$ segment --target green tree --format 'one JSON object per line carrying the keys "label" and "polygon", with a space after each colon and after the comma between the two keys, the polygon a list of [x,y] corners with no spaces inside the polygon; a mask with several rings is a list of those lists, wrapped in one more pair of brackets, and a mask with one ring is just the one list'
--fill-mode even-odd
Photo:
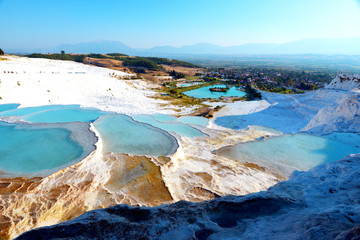
{"label": "green tree", "polygon": [[162,68],[154,62],[145,58],[141,57],[136,57],[134,58],[128,58],[124,60],[123,65],[123,66],[134,67],[141,67],[146,68],[150,70],[159,70]]}
{"label": "green tree", "polygon": [[4,55],[5,54],[3,50],[0,48],[0,55]]}
{"label": "green tree", "polygon": [[61,50],[61,54],[65,54],[65,51],[63,50]]}
{"label": "green tree", "polygon": [[173,70],[169,72],[169,75],[174,77],[175,79],[184,78],[186,75],[182,73],[178,72],[177,72],[174,70]]}

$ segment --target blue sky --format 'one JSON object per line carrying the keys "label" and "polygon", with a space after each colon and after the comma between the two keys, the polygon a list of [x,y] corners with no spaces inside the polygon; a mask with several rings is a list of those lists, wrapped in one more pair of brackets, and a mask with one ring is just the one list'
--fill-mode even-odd
{"label": "blue sky", "polygon": [[60,44],[86,42],[97,40],[107,40],[120,41],[132,47],[149,47],[166,45],[177,46],[206,42],[225,46],[249,43],[281,43],[310,38],[339,38],[360,36],[360,0],[354,0],[105,0],[101,1],[85,0],[0,0],[0,27],[1,31],[0,42],[0,47],[7,48],[36,48],[56,46]]}

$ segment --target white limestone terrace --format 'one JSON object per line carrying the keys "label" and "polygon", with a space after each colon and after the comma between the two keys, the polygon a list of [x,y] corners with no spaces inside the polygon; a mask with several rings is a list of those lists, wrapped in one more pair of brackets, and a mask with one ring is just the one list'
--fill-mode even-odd
{"label": "white limestone terrace", "polygon": [[335,239],[360,239],[360,154],[347,157],[340,161],[321,165],[307,172],[294,172],[288,181],[282,182],[265,191],[244,196],[225,197],[202,203],[178,202],[174,204],[150,208],[131,207],[127,205],[119,205],[104,209],[91,211],[75,219],[52,226],[40,228],[22,234],[16,239],[160,239],[205,239],[209,240],[222,239]]}
{"label": "white limestone terrace", "polygon": [[218,126],[236,129],[242,129],[250,125],[259,125],[277,129],[286,132],[293,133],[301,131],[318,132],[345,131],[360,132],[360,105],[359,74],[340,74],[325,88],[303,94],[288,95],[265,92],[261,92],[263,96],[263,100],[259,101],[245,102],[238,102],[230,104],[226,104],[220,111],[215,113],[211,125],[214,128],[218,128]]}
{"label": "white limestone terrace", "polygon": [[360,89],[356,88],[340,96],[335,103],[324,106],[314,117],[302,130],[305,131],[315,133],[319,132],[324,133],[328,133],[336,131],[341,132],[360,132]]}
{"label": "white limestone terrace", "polygon": [[[122,80],[112,77],[113,74],[120,76],[130,76],[129,74],[119,71],[87,65],[80,63],[69,61],[30,58],[10,56],[5,57],[9,60],[0,61],[0,104],[11,103],[20,103],[21,107],[36,106],[52,104],[79,104],[83,107],[94,107],[101,110],[110,111],[127,114],[147,114],[156,113],[175,114],[174,106],[169,107],[159,106],[168,104],[167,102],[149,97],[155,95],[154,91],[148,90],[145,82],[140,80]],[[192,111],[187,109],[180,109],[183,111]]]}
{"label": "white limestone terrace", "polygon": [[[56,230],[47,236],[48,227],[38,235],[25,235],[25,239],[33,237],[36,239],[69,238],[68,233],[74,239],[86,239],[86,229],[90,229],[101,238],[120,238],[124,234],[131,239],[136,239],[141,237],[169,239],[178,237],[204,239],[223,239],[241,236],[245,239],[257,238],[263,239],[275,232],[283,239],[292,237],[302,239],[309,234],[315,238],[317,228],[324,237],[333,238],[359,223],[358,181],[359,165],[359,155],[348,160],[320,167],[308,173],[296,173],[289,183],[279,184],[271,190],[243,197],[228,197],[200,204],[180,202],[174,205],[148,209],[133,208],[128,206],[116,206],[111,208],[88,213],[82,217],[61,225],[69,228],[57,235],[57,226],[48,228]],[[175,200],[192,200],[187,195],[192,186],[201,187],[219,195],[228,194],[242,194],[264,190],[279,181],[275,176],[262,171],[236,164],[230,160],[215,155],[210,152],[226,145],[231,145],[244,141],[251,141],[270,133],[260,134],[258,130],[248,130],[244,132],[232,130],[225,131],[216,124],[241,130],[249,125],[260,125],[275,128],[285,132],[298,132],[308,126],[318,132],[325,131],[324,123],[330,131],[342,117],[342,110],[338,115],[320,114],[322,109],[344,105],[349,116],[341,131],[352,129],[359,131],[360,127],[352,120],[358,117],[351,107],[360,100],[349,95],[358,96],[358,90],[337,89],[327,88],[300,95],[283,95],[263,92],[265,99],[261,101],[239,102],[228,105],[215,114],[215,118],[206,130],[210,137],[199,139],[179,138],[180,146],[176,155],[170,158],[166,164],[159,163],[164,182]],[[147,114],[158,113],[175,114],[173,106],[164,109],[164,101],[148,98],[155,93],[147,89],[142,81],[133,81],[119,80],[110,76],[114,73],[120,75],[125,73],[73,62],[9,57],[10,61],[0,61],[0,103],[19,103],[23,106],[34,106],[50,104],[80,104],[85,107],[94,107],[104,110],[128,114]],[[109,172],[101,159],[102,142],[100,137],[96,145],[98,149],[82,161],[98,179],[105,179]],[[208,173],[213,180],[199,180],[195,173]],[[180,109],[184,115],[190,109]],[[335,116],[337,120],[332,121],[330,116]],[[341,226],[333,228],[335,222]],[[210,128],[220,128],[220,132]],[[242,211],[249,208],[251,212]],[[45,185],[50,188],[54,185]]]}

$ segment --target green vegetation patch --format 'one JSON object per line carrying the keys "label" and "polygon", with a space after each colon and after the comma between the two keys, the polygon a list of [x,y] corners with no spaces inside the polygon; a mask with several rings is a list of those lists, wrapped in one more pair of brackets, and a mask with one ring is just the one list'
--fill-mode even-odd
{"label": "green vegetation patch", "polygon": [[153,57],[146,57],[145,59],[149,60],[157,64],[160,64],[172,66],[177,66],[193,68],[200,68],[200,66],[188,62],[172,59],[163,58]]}
{"label": "green vegetation patch", "polygon": [[83,62],[84,60],[88,55],[84,55],[66,54],[46,54],[34,53],[29,55],[25,55],[26,57],[33,58],[41,58],[59,60],[63,60],[79,62]]}
{"label": "green vegetation patch", "polygon": [[253,100],[261,99],[262,97],[261,93],[259,92],[255,89],[249,84],[248,83],[245,87],[246,96],[246,100],[250,101]]}
{"label": "green vegetation patch", "polygon": [[128,55],[120,53],[107,53],[106,55],[114,57],[128,57]]}
{"label": "green vegetation patch", "polygon": [[127,58],[123,61],[123,65],[129,67],[141,67],[146,68],[150,70],[160,70],[163,68],[154,62],[145,58],[140,57],[136,57],[134,58]]}
{"label": "green vegetation patch", "polygon": [[[94,53],[88,54],[67,54],[63,51],[59,54],[46,54],[34,53],[29,55],[25,55],[26,57],[33,58],[42,58],[58,60],[65,60],[79,62],[83,62],[86,57],[101,59],[110,59],[122,61],[124,66],[130,67],[145,68],[151,70],[162,70],[164,69],[160,66],[161,64],[173,66],[178,66],[196,68],[199,66],[186,62],[173,59],[162,58],[150,57],[131,57],[125,54],[119,53],[98,54]],[[179,73],[174,73],[172,74],[178,74],[174,77],[185,77]],[[0,53],[1,56],[1,50]]]}

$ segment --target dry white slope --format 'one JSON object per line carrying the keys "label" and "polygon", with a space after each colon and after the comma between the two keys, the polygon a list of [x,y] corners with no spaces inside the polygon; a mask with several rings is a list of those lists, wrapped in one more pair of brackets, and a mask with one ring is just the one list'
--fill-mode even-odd
{"label": "dry white slope", "polygon": [[259,101],[245,102],[237,102],[233,104],[228,104],[219,111],[215,113],[210,126],[213,128],[220,128],[217,126],[223,126],[235,129],[241,129],[245,128],[249,125],[259,125],[274,128],[286,132],[292,132],[307,131],[321,133],[336,131],[341,131],[360,132],[360,121],[359,117],[360,105],[360,75],[356,74],[340,74],[325,88],[303,94],[290,95],[262,92],[263,96],[263,100]]}
{"label": "dry white slope", "polygon": [[308,125],[302,129],[303,131],[314,132],[328,133],[336,131],[345,132],[360,132],[360,89],[354,89],[354,90],[344,93],[337,101],[336,105],[328,106],[321,109],[314,118],[310,121]]}
{"label": "dry white slope", "polygon": [[335,78],[326,88],[338,92],[342,93],[335,103],[324,106],[302,130],[312,132],[328,133],[336,131],[345,132],[360,132],[360,75],[354,74],[338,74]]}
{"label": "dry white slope", "polygon": [[151,98],[148,98],[156,93],[146,89],[145,83],[140,80],[120,80],[110,76],[113,74],[120,76],[125,76],[129,74],[123,72],[109,69],[91,66],[76,62],[44,59],[33,59],[29,58],[8,56],[6,61],[0,61],[0,104],[11,103],[20,103],[21,107],[34,106],[53,104],[79,104],[84,107],[94,107],[104,110],[127,114],[146,113],[154,113],[161,112],[171,114],[176,113],[172,110],[159,106],[167,102]]}

